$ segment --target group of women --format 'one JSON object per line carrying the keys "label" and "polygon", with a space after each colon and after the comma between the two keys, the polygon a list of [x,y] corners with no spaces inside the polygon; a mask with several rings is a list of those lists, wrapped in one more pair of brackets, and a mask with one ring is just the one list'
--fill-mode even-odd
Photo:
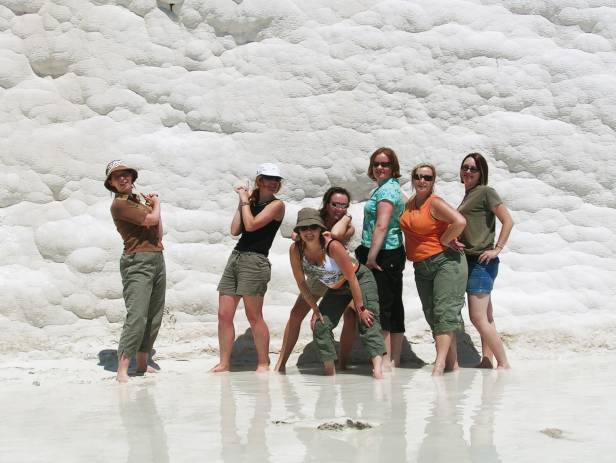
{"label": "group of women", "polygon": [[[380,147],[370,157],[367,176],[377,184],[365,204],[361,244],[352,255],[346,247],[355,231],[348,210],[352,197],[346,189],[334,186],[325,193],[320,210],[305,208],[299,211],[290,249],[290,262],[299,292],[286,326],[281,350],[275,370],[282,373],[298,338],[302,321],[311,310],[313,337],[328,376],[345,367],[357,332],[370,357],[374,378],[383,378],[383,372],[399,366],[405,326],[402,294],[405,260],[413,262],[415,281],[425,317],[432,331],[437,349],[432,375],[438,376],[458,368],[455,333],[462,327],[461,311],[467,294],[470,319],[482,337],[482,358],[477,367],[492,368],[494,356],[497,368],[509,368],[506,352],[494,324],[491,294],[499,263],[498,255],[507,242],[513,223],[507,208],[494,189],[488,186],[488,164],[480,153],[471,153],[464,157],[460,169],[460,180],[465,186],[465,196],[457,210],[435,194],[436,168],[428,163],[419,164],[411,172],[413,195],[408,200],[400,188],[400,167],[395,151]],[[276,164],[266,163],[258,167],[254,189],[244,186],[237,187],[238,205],[231,222],[231,234],[240,238],[227,263],[219,284],[218,332],[220,359],[213,372],[228,372],[235,334],[233,320],[239,301],[243,301],[257,351],[257,371],[269,370],[269,332],[262,314],[263,301],[271,275],[268,253],[285,213],[285,204],[275,196],[281,188],[283,178]],[[127,313],[119,348],[118,381],[126,381],[129,359],[136,354],[138,371],[147,371],[147,356],[158,333],[164,302],[164,261],[162,257],[160,203],[156,195],[144,195],[142,200],[131,190],[138,172],[121,161],[113,161],[107,166],[105,186],[116,194],[111,208],[113,219],[125,243],[121,267]],[[340,319],[344,318],[339,359],[335,348],[333,332]],[[501,222],[500,234],[495,242],[495,217]],[[154,259],[153,272],[145,273],[143,267]]]}

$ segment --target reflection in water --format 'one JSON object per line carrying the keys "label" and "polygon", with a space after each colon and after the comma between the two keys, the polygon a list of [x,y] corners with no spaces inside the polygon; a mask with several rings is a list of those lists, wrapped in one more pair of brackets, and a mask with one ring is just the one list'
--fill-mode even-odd
{"label": "reflection in water", "polygon": [[162,420],[157,411],[154,400],[146,386],[135,391],[129,387],[119,387],[119,405],[121,419],[125,429],[126,438],[129,448],[127,463],[142,463],[146,462],[159,463],[169,462],[167,439]]}
{"label": "reflection in water", "polygon": [[[269,424],[271,405],[268,375],[251,374],[248,380],[244,377],[233,382],[231,375],[226,374],[221,377],[220,405],[221,427],[221,442],[222,446],[221,453],[222,460],[227,463],[235,463],[243,461],[266,463],[270,462],[270,454],[268,448],[265,431]],[[245,438],[241,437],[238,424],[238,417],[247,417],[249,413],[248,409],[240,405],[247,401],[252,402],[254,409],[254,413],[248,425]]]}
{"label": "reflection in water", "polygon": [[[495,423],[495,413],[501,401],[507,372],[476,370],[472,372],[465,370],[459,374],[434,379],[435,393],[431,414],[427,417],[424,439],[419,449],[417,461],[425,463],[440,462],[469,462],[494,463],[500,461],[494,442]],[[470,446],[465,439],[462,421],[468,399],[468,390],[476,375],[481,375],[482,388],[480,405],[475,409],[470,430]]]}
{"label": "reflection in water", "polygon": [[[304,462],[346,461],[377,461],[406,462],[406,415],[407,409],[405,397],[408,376],[402,384],[393,379],[384,381],[357,381],[356,377],[349,375],[339,375],[333,378],[314,376],[308,384],[296,378],[280,377],[281,392],[280,396],[284,403],[287,419],[302,448]],[[334,423],[345,424],[347,419],[369,425],[368,429],[321,430],[316,428],[320,425]],[[301,395],[296,392],[296,385],[302,391]]]}
{"label": "reflection in water", "polygon": [[469,448],[465,440],[462,426],[460,422],[463,412],[463,404],[466,398],[465,393],[472,381],[472,376],[464,374],[453,374],[442,377],[433,378],[435,394],[432,406],[432,412],[426,419],[425,437],[420,447],[417,461],[422,463],[445,462],[467,462],[471,461]]}
{"label": "reflection in water", "polygon": [[498,372],[484,372],[482,380],[482,387],[481,402],[473,418],[473,423],[470,429],[471,449],[472,462],[492,462],[496,463],[501,461],[499,457],[494,442],[495,422],[495,413],[502,399],[507,372]]}

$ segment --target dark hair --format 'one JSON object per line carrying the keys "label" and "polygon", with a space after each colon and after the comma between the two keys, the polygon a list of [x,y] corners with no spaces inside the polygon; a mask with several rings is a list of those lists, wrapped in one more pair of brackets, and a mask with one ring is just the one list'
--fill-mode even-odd
{"label": "dark hair", "polygon": [[324,194],[322,200],[321,208],[319,209],[319,213],[321,217],[325,222],[326,218],[326,205],[330,202],[333,195],[336,194],[341,194],[346,195],[348,199],[350,204],[351,199],[351,195],[350,195],[349,191],[342,187],[333,186],[328,189]]}
{"label": "dark hair", "polygon": [[[259,202],[259,198],[260,180],[261,182],[263,176],[261,175],[257,175],[254,182],[255,187],[252,192],[249,198],[249,201],[253,203],[257,203]],[[278,190],[277,188],[276,192],[277,194],[280,190],[282,185],[282,178],[279,183]]]}
{"label": "dark hair", "polygon": [[480,176],[479,183],[481,185],[488,185],[488,165],[486,160],[482,154],[476,152],[468,154],[464,157],[460,166],[460,182],[464,183],[461,170],[464,163],[466,159],[471,158],[474,160],[476,165],[479,169]]}
{"label": "dark hair", "polygon": [[374,151],[370,157],[370,161],[367,173],[368,177],[375,181],[372,169],[374,158],[380,154],[385,154],[391,164],[392,177],[397,179],[401,177],[400,172],[400,168],[398,159],[395,153],[391,148],[381,147]]}

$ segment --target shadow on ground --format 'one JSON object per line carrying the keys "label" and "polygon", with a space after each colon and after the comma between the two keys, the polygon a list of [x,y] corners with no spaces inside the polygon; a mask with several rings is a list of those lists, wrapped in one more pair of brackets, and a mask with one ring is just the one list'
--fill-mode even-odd
{"label": "shadow on ground", "polygon": [[[104,370],[112,372],[117,372],[118,365],[117,350],[113,349],[104,349],[99,352],[98,355],[99,362],[98,363],[99,366],[103,366]],[[148,365],[156,369],[156,370],[160,370],[160,366],[152,359],[156,352],[154,348],[150,353],[148,361]],[[136,373],[136,362],[133,357],[129,366],[129,375],[133,377]]]}

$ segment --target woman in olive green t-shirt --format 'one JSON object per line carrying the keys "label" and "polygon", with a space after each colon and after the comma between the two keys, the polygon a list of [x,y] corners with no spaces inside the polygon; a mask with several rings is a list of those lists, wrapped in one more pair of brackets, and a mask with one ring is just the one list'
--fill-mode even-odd
{"label": "woman in olive green t-shirt", "polygon": [[[458,209],[467,221],[467,225],[460,238],[465,247],[468,265],[468,274],[467,293],[470,319],[481,336],[482,346],[482,358],[477,368],[493,368],[492,358],[496,358],[498,368],[510,368],[504,347],[494,323],[491,296],[494,281],[498,272],[498,255],[506,244],[513,226],[513,221],[507,208],[494,189],[488,186],[488,167],[485,159],[480,153],[470,153],[461,162],[460,178],[466,189],[464,198]],[[494,245],[496,217],[502,224],[498,239]]]}

